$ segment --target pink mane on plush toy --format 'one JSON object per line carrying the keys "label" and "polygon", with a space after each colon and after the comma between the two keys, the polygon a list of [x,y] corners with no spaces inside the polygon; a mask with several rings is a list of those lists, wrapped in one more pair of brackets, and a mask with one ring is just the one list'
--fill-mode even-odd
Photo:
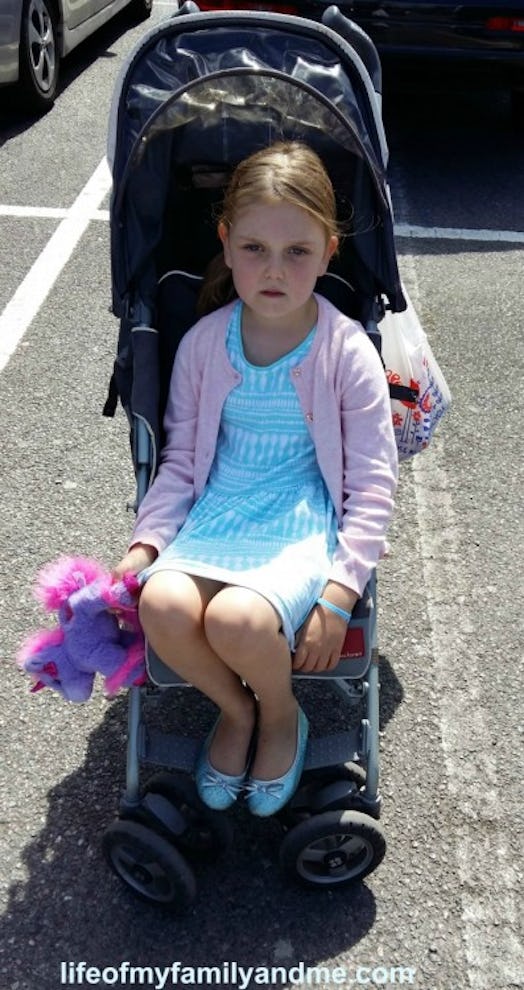
{"label": "pink mane on plush toy", "polygon": [[138,593],[140,585],[135,575],[127,574],[120,580],[116,580],[96,561],[89,558],[64,556],[44,566],[38,573],[34,590],[35,597],[47,611],[57,613],[58,628],[39,630],[24,641],[17,657],[18,664],[33,680],[33,692],[49,686],[69,701],[86,701],[91,695],[96,674],[103,675],[105,692],[112,696],[121,688],[143,683],[145,679],[144,640],[138,617]]}

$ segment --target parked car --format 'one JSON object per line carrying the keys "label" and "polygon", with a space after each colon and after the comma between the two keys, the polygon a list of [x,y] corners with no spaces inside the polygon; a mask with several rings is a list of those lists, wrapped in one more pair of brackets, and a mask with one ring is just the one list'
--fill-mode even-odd
{"label": "parked car", "polygon": [[57,89],[60,60],[64,56],[126,6],[138,20],[150,16],[153,0],[0,0],[0,85],[16,83],[25,102],[34,109],[47,110],[53,103]]}
{"label": "parked car", "polygon": [[[504,79],[512,90],[514,110],[524,114],[524,1],[516,0],[512,3],[505,0],[340,0],[337,5],[342,13],[357,24],[371,37],[383,61],[394,59],[404,65],[422,57],[424,62],[443,63],[450,72],[457,67],[466,79],[468,70],[484,66],[495,79]],[[204,0],[197,0],[201,9],[211,10],[228,9],[250,9],[279,11],[319,21],[333,0]]]}

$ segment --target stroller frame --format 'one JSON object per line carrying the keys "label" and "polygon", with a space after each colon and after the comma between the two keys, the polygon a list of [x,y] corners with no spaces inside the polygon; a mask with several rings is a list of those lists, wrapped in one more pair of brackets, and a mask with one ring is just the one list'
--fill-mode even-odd
{"label": "stroller frame", "polygon": [[[309,886],[334,887],[360,880],[379,865],[385,853],[385,837],[378,823],[381,801],[379,790],[379,655],[377,643],[376,575],[375,571],[354,611],[340,662],[333,671],[320,674],[292,675],[295,682],[321,679],[330,682],[347,705],[364,709],[358,725],[339,733],[309,739],[303,775],[295,795],[278,816],[285,834],[280,850],[280,864],[288,874]],[[208,809],[200,801],[191,777],[203,740],[152,728],[144,717],[143,695],[151,697],[167,690],[192,688],[174,673],[149,648],[147,658],[149,684],[129,690],[126,783],[120,802],[119,820],[107,829],[102,843],[112,868],[138,895],[180,912],[193,902],[197,890],[189,866],[178,855],[209,859],[224,851],[232,843],[231,818]],[[163,766],[169,773],[158,772],[141,787],[141,766]]]}
{"label": "stroller frame", "polygon": [[[112,230],[113,311],[121,320],[118,354],[105,413],[112,416],[118,395],[129,417],[139,506],[154,477],[162,434],[160,422],[161,394],[151,395],[149,383],[170,368],[178,342],[193,320],[188,317],[204,266],[202,257],[181,260],[187,269],[171,272],[175,297],[162,306],[158,274],[169,272],[163,248],[173,239],[173,227],[163,236],[172,148],[188,172],[184,135],[191,134],[196,106],[203,106],[208,85],[229,110],[239,145],[232,156],[239,160],[261,143],[254,135],[258,116],[271,131],[278,108],[266,107],[264,93],[276,99],[284,93],[286,108],[278,125],[286,137],[295,135],[334,152],[337,176],[350,172],[354,192],[360,194],[372,223],[354,231],[347,256],[320,290],[349,315],[359,318],[380,350],[379,321],[384,311],[384,295],[394,313],[405,308],[396,262],[386,176],[387,148],[380,113],[380,62],[370,39],[334,7],[327,10],[323,26],[295,17],[249,11],[204,15],[189,1],[171,18],[146,34],[122,71],[113,102],[109,155],[113,167]],[[378,866],[385,853],[385,839],[379,823],[379,656],[377,643],[376,572],[354,610],[340,662],[334,671],[294,676],[294,680],[328,680],[350,707],[363,706],[357,727],[326,737],[309,739],[304,772],[296,794],[278,816],[285,832],[279,860],[289,875],[311,886],[337,886],[360,880]],[[231,842],[230,817],[202,805],[191,777],[201,741],[151,728],[144,716],[144,697],[189,687],[148,650],[149,684],[129,690],[126,783],[118,818],[105,832],[102,846],[113,870],[138,896],[180,912],[189,906],[197,893],[190,858],[212,858]],[[280,44],[289,64],[296,32],[300,35],[300,71],[310,52],[317,73],[325,47],[330,100],[306,80],[289,79],[278,67],[259,66],[254,75],[229,64],[224,72],[216,71],[215,46],[231,31],[237,47],[249,43],[252,61],[264,60],[268,38],[273,52]],[[214,148],[228,145],[223,106],[203,139],[204,178],[220,158]],[[193,40],[198,51],[193,64],[183,66],[183,78],[159,93],[167,72],[166,50],[170,55],[175,76],[177,58],[185,58]],[[241,86],[250,115],[244,119],[227,94]],[[159,356],[155,335],[164,320],[171,350]],[[142,764],[167,768],[140,786]],[[341,91],[333,98],[333,65],[344,67],[336,81]],[[162,196],[149,190],[152,178],[162,190]],[[207,59],[212,71],[201,73],[201,63]],[[189,297],[189,306],[182,321],[179,315]],[[318,123],[330,124],[327,136]],[[175,215],[185,204],[175,201]]]}

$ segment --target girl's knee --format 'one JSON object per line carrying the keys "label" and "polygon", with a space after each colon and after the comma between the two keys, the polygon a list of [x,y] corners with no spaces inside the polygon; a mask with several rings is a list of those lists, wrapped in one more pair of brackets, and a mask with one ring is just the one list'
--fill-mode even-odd
{"label": "girl's knee", "polygon": [[268,601],[256,593],[242,588],[228,587],[215,596],[208,605],[204,615],[205,632],[209,643],[219,653],[232,647],[248,649],[255,643],[259,646],[262,640],[269,640],[278,634],[279,622],[275,611]]}
{"label": "girl's knee", "polygon": [[157,627],[169,628],[176,622],[179,634],[185,629],[189,631],[202,623],[202,608],[197,599],[181,586],[177,580],[170,580],[168,574],[160,573],[151,577],[144,586],[141,593],[139,603],[139,617],[146,633],[153,626]]}
{"label": "girl's knee", "polygon": [[146,582],[141,591],[139,601],[139,616],[141,620],[150,616],[155,616],[160,615],[169,608],[169,599],[164,587],[153,576]]}

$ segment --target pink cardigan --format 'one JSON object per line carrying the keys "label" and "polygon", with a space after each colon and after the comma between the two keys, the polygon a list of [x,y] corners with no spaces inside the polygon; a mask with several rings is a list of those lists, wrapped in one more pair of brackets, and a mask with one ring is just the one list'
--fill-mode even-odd
{"label": "pink cardigan", "polygon": [[[385,536],[392,510],[397,477],[397,457],[387,382],[378,354],[360,324],[345,317],[321,296],[317,296],[318,320],[316,336],[306,358],[291,369],[291,376],[316,450],[319,466],[335,507],[339,524],[338,542],[329,578],[361,594],[372,570],[385,551]],[[200,320],[182,339],[176,355],[164,423],[167,436],[157,477],[139,507],[132,542],[153,545],[159,552],[173,539],[205,486],[215,454],[222,410],[227,395],[242,380],[229,361],[225,344],[226,332],[233,304],[228,305]]]}

